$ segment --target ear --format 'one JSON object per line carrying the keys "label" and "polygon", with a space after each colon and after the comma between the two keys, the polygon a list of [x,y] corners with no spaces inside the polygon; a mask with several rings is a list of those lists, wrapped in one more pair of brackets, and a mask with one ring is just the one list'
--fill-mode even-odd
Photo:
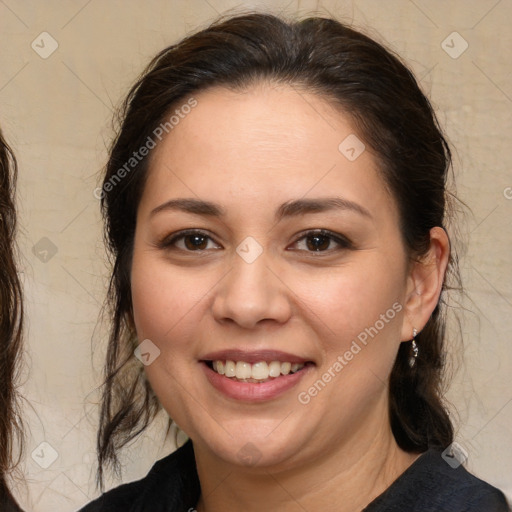
{"label": "ear", "polygon": [[415,261],[411,263],[407,280],[407,288],[404,311],[404,320],[401,341],[408,341],[412,339],[413,328],[420,332],[427,322],[438,303],[444,280],[450,253],[450,245],[448,235],[442,227],[435,227],[430,230],[430,247],[428,253],[419,261]]}

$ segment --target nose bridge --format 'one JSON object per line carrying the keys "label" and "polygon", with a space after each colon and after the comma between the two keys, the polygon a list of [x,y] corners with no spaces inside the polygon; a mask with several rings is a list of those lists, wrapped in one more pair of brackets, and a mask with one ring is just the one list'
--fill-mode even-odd
{"label": "nose bridge", "polygon": [[256,246],[255,241],[247,239],[238,246],[233,258],[231,270],[218,288],[213,304],[213,314],[218,321],[231,320],[243,327],[248,328],[253,327],[262,320],[273,320],[284,323],[289,315],[290,309],[284,286],[271,269],[272,261],[267,252],[260,245]]}

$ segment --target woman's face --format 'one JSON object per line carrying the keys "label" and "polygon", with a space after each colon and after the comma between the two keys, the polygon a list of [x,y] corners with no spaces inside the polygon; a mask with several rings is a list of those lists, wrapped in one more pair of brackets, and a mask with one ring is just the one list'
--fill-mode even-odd
{"label": "woman's face", "polygon": [[404,304],[412,289],[396,206],[379,175],[375,157],[362,146],[348,117],[333,109],[325,100],[292,87],[261,84],[239,93],[216,87],[196,95],[197,105],[177,123],[152,154],[148,178],[138,211],[131,277],[134,319],[139,341],[146,340],[147,378],[165,410],[199,447],[216,457],[235,464],[287,467],[333,451],[338,446],[371,443],[388,429],[387,382],[400,342],[412,338]]}

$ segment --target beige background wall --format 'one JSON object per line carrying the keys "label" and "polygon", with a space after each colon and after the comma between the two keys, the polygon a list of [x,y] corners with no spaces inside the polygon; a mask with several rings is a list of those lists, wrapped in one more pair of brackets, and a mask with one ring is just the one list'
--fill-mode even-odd
{"label": "beige background wall", "polygon": [[[106,154],[112,110],[146,63],[159,50],[229,9],[264,6],[273,11],[332,14],[357,26],[371,27],[370,33],[387,42],[408,61],[430,95],[456,152],[456,173],[459,195],[473,211],[466,216],[462,229],[470,244],[462,264],[468,295],[464,305],[471,310],[463,317],[464,353],[449,395],[459,413],[458,441],[469,454],[468,467],[478,475],[503,489],[512,499],[512,341],[511,238],[512,184],[510,141],[512,130],[512,2],[491,0],[400,0],[239,2],[228,0],[74,1],[0,0],[0,122],[20,161],[20,239],[28,309],[26,382],[23,389],[28,402],[25,408],[29,430],[23,469],[27,482],[15,490],[28,511],[73,511],[94,496],[95,388],[98,384],[104,338],[96,324],[105,289],[106,276],[98,204],[93,194]],[[125,481],[144,475],[157,457],[170,451],[173,446],[162,446],[160,430],[156,427],[126,453]],[[449,55],[441,44],[454,30],[461,35],[447,39]],[[47,57],[54,44],[46,32],[59,44],[55,52]]]}

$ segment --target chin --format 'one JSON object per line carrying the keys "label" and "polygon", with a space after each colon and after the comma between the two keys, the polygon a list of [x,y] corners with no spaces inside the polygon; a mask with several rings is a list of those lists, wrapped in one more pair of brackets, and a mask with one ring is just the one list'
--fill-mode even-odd
{"label": "chin", "polygon": [[[301,438],[294,429],[284,429],[281,424],[283,417],[278,420],[237,420],[230,423],[228,429],[224,424],[225,430],[216,423],[216,427],[202,433],[198,431],[190,436],[196,446],[202,446],[214,456],[221,459],[229,464],[250,468],[251,467],[257,468],[282,467],[286,466],[288,461],[298,455],[306,440]],[[272,428],[268,427],[272,424]]]}

